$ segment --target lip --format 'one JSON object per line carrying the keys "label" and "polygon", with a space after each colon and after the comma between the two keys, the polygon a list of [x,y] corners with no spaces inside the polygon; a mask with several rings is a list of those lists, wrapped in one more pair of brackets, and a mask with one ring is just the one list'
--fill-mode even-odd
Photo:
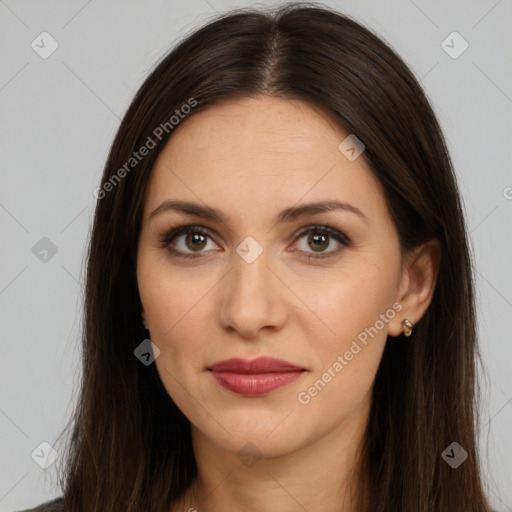
{"label": "lip", "polygon": [[210,370],[220,372],[228,372],[246,374],[252,374],[276,372],[286,372],[300,370],[304,370],[304,368],[299,367],[283,360],[269,357],[261,357],[253,360],[247,360],[240,358],[233,358],[220,361],[207,368]]}
{"label": "lip", "polygon": [[238,358],[233,358],[217,362],[208,368],[212,375],[221,386],[233,392],[247,396],[260,396],[292,383],[300,377],[306,370],[302,368],[285,361],[273,358],[266,357],[262,357],[251,361]]}

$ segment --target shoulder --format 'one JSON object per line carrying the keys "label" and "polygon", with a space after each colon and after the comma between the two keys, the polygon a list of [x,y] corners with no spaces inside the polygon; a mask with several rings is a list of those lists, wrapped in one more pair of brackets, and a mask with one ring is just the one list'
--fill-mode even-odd
{"label": "shoulder", "polygon": [[64,501],[63,497],[59,497],[41,504],[34,508],[28,509],[21,511],[17,512],[65,512],[64,505]]}

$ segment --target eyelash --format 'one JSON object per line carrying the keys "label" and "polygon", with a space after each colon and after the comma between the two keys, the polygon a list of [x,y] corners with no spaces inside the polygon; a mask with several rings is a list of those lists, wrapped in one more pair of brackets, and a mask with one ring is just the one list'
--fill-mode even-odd
{"label": "eyelash", "polygon": [[[321,259],[333,256],[338,253],[344,248],[351,246],[351,240],[344,234],[326,225],[314,225],[308,227],[297,235],[297,239],[300,239],[306,235],[317,234],[326,235],[334,239],[342,245],[339,249],[325,253],[313,253],[301,254],[302,257],[310,259]],[[198,234],[212,238],[208,230],[196,225],[185,225],[173,229],[162,236],[159,241],[162,248],[167,248],[173,255],[184,258],[196,258],[201,256],[201,252],[196,253],[196,255],[181,252],[171,248],[169,246],[173,239],[182,234]]]}

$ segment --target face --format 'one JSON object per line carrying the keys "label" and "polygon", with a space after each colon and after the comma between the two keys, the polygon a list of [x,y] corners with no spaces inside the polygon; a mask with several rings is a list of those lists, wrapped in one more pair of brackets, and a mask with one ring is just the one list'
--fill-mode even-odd
{"label": "face", "polygon": [[[399,240],[385,201],[384,191],[361,155],[353,161],[337,148],[348,135],[320,111],[304,102],[263,98],[227,101],[191,116],[176,129],[152,169],[144,201],[143,223],[138,246],[137,276],[145,323],[160,354],[154,363],[169,394],[190,421],[195,433],[234,453],[251,441],[263,455],[276,456],[294,451],[349,426],[364,417],[369,410],[371,389],[390,327],[403,320],[397,300],[402,274]],[[262,357],[278,358],[300,368],[300,372],[248,377],[209,370],[217,362],[231,358],[255,359]],[[215,211],[221,219],[174,209],[169,201],[184,201]],[[300,209],[312,203],[338,202],[343,206],[329,209]],[[276,381],[287,384],[272,389]]]}

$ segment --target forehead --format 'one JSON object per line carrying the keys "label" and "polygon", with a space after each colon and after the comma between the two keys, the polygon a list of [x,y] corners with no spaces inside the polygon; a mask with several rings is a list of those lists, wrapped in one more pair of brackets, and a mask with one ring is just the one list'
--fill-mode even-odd
{"label": "forehead", "polygon": [[195,158],[200,158],[204,155],[218,159],[242,159],[255,161],[283,157],[292,163],[307,158],[305,163],[316,161],[314,152],[320,146],[335,145],[347,135],[333,120],[328,114],[317,107],[302,101],[263,97],[228,100],[219,104],[205,108],[184,121],[173,134],[165,149],[170,152],[179,147],[183,156],[190,156],[190,152],[197,153]]}
{"label": "forehead", "polygon": [[386,207],[382,187],[362,157],[350,162],[337,147],[349,135],[322,109],[302,101],[262,97],[245,99],[229,100],[196,112],[177,127],[159,156],[151,172],[146,198],[145,213],[167,199],[182,199],[204,202],[236,215],[243,211],[261,216],[261,210],[272,205],[275,210],[298,203],[303,198],[308,201],[331,199],[358,203],[360,207],[381,216]]}

